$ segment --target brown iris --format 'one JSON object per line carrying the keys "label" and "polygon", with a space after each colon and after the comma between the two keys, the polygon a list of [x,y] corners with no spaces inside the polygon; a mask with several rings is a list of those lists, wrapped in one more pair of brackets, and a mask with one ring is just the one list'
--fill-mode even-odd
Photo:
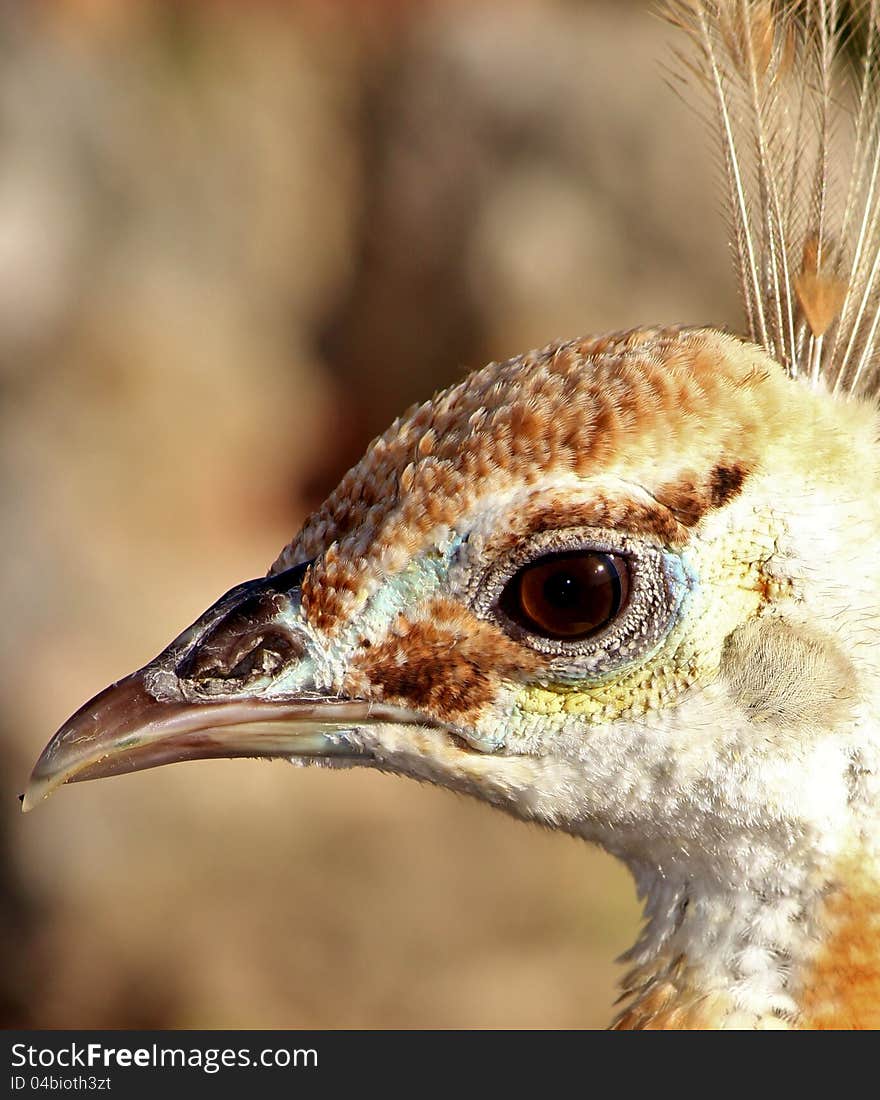
{"label": "brown iris", "polygon": [[512,620],[525,629],[552,639],[580,640],[596,632],[609,623],[625,605],[629,590],[629,574],[626,560],[618,555],[591,551],[578,551],[547,555],[525,566],[508,582],[501,599],[501,607]]}

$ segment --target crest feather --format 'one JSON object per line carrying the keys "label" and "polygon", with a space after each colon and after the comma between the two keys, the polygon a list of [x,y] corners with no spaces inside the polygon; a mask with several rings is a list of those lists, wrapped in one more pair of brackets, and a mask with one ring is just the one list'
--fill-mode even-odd
{"label": "crest feather", "polygon": [[688,35],[692,48],[677,50],[673,79],[687,84],[691,77],[710,94],[712,125],[720,139],[732,243],[749,336],[782,363],[790,375],[839,392],[868,395],[880,392],[880,0],[665,0],[662,14]]}

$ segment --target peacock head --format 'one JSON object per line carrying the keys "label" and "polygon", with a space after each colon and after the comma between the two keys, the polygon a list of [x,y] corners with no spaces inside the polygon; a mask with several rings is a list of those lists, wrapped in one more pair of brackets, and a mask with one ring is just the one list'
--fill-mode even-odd
{"label": "peacock head", "polygon": [[406,414],[378,439],[262,578],[233,588],[150,664],[96,696],[61,728],[35,765],[27,807],[61,784],[199,758],[244,756],[380,768],[476,795],[515,814],[595,839],[634,865],[734,861],[762,832],[792,841],[827,828],[846,808],[854,779],[854,730],[871,702],[862,686],[873,652],[866,617],[880,605],[880,581],[863,548],[878,536],[866,485],[879,483],[874,414],[864,404],[832,400],[794,382],[759,348],[711,330],[651,329],[561,344],[486,368]]}

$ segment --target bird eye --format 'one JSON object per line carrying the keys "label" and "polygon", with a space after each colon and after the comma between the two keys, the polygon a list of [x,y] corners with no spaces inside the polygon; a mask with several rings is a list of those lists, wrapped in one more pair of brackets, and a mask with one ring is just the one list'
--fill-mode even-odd
{"label": "bird eye", "polygon": [[548,638],[558,640],[581,640],[594,634],[613,620],[626,605],[630,586],[629,568],[626,559],[618,555],[593,551],[550,554],[530,563],[513,576],[506,586],[499,601],[501,609],[519,626]]}

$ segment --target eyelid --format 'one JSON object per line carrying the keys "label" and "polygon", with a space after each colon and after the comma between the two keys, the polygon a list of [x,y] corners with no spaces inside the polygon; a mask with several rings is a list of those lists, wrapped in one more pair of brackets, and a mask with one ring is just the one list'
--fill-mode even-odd
{"label": "eyelid", "polygon": [[518,545],[484,566],[477,585],[477,591],[473,601],[475,613],[485,615],[509,581],[524,567],[547,556],[569,552],[592,552],[620,557],[628,563],[637,564],[639,557],[646,552],[661,553],[660,548],[643,541],[605,529],[587,528],[579,526],[542,531],[531,537],[526,536]]}

